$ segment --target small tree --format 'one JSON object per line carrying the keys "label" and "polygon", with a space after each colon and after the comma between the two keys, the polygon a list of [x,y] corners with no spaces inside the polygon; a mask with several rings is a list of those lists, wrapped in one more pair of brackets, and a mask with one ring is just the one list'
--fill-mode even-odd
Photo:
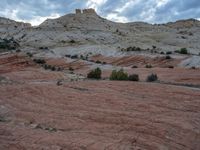
{"label": "small tree", "polygon": [[119,70],[120,71],[113,70],[110,76],[110,80],[128,80],[128,74],[123,71],[123,69]]}
{"label": "small tree", "polygon": [[87,74],[87,78],[96,79],[101,79],[101,76],[102,72],[100,68],[97,68],[93,70]]}

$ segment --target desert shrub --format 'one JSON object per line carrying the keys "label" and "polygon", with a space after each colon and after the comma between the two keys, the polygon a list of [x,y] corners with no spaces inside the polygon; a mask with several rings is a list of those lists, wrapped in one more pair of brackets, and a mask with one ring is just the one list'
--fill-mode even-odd
{"label": "desert shrub", "polygon": [[183,36],[180,37],[183,39],[187,39],[187,37]]}
{"label": "desert shrub", "polygon": [[158,80],[157,74],[152,74],[148,76],[147,77],[146,81],[149,82],[153,82]]}
{"label": "desert shrub", "polygon": [[160,54],[166,54],[164,52],[160,52]]}
{"label": "desert shrub", "polygon": [[96,79],[101,79],[101,76],[102,72],[100,68],[97,68],[91,71],[87,74],[87,78]]}
{"label": "desert shrub", "polygon": [[0,49],[5,49],[9,47],[5,44],[0,43]]}
{"label": "desert shrub", "polygon": [[196,69],[196,67],[194,66],[192,66],[191,69]]}
{"label": "desert shrub", "polygon": [[110,76],[110,80],[128,80],[128,74],[123,71],[123,69],[119,70],[120,71],[113,70]]}
{"label": "desert shrub", "polygon": [[171,59],[171,56],[168,55],[164,58],[168,59]]}
{"label": "desert shrub", "polygon": [[166,52],[167,55],[172,54],[172,53],[173,52],[170,51]]}
{"label": "desert shrub", "polygon": [[63,70],[60,66],[59,68],[58,66],[57,71],[62,71]]}
{"label": "desert shrub", "polygon": [[185,48],[181,48],[180,50],[180,54],[188,54],[188,50]]}
{"label": "desert shrub", "polygon": [[51,65],[45,64],[43,65],[45,66],[43,66],[45,70],[51,69],[53,67]]}
{"label": "desert shrub", "polygon": [[0,122],[6,122],[6,120],[4,116],[0,116]]}
{"label": "desert shrub", "polygon": [[21,52],[21,50],[19,49],[17,49],[16,52],[17,53]]}
{"label": "desert shrub", "polygon": [[96,62],[97,64],[101,64],[101,61],[97,60]]}
{"label": "desert shrub", "polygon": [[131,74],[133,75],[129,75],[128,80],[133,81],[139,81],[139,75],[137,74]]}
{"label": "desert shrub", "polygon": [[63,70],[59,67],[57,68],[54,66],[46,64],[44,64],[42,65],[45,70],[57,71],[55,70],[60,71]]}
{"label": "desert shrub", "polygon": [[73,44],[73,43],[77,43],[75,42],[77,41],[73,40],[68,41]]}
{"label": "desert shrub", "polygon": [[180,50],[176,50],[175,53],[184,54],[188,54],[188,52],[187,48],[181,48]]}
{"label": "desert shrub", "polygon": [[73,71],[75,70],[71,67],[69,67],[69,71]]}
{"label": "desert shrub", "polygon": [[41,64],[45,64],[47,62],[43,59],[34,59],[33,61],[36,63]]}
{"label": "desert shrub", "polygon": [[61,86],[62,84],[62,80],[58,80],[56,84],[58,85],[56,86]]}
{"label": "desert shrub", "polygon": [[131,47],[130,47],[129,47],[125,50],[127,51],[131,51],[135,49]]}
{"label": "desert shrub", "polygon": [[193,33],[191,32],[188,33],[189,36],[193,36]]}
{"label": "desert shrub", "polygon": [[73,55],[69,58],[73,59],[77,59],[78,57],[78,55]]}
{"label": "desert shrub", "polygon": [[80,55],[80,59],[84,60],[84,56],[82,55]]}
{"label": "desert shrub", "polygon": [[71,55],[65,55],[65,57],[69,57],[70,59]]}
{"label": "desert shrub", "polygon": [[180,53],[180,51],[178,50],[173,51],[176,53]]}
{"label": "desert shrub", "polygon": [[67,41],[61,40],[61,43],[65,44],[66,42]]}
{"label": "desert shrub", "polygon": [[41,50],[45,48],[43,47],[39,47],[40,50],[41,48]]}
{"label": "desert shrub", "polygon": [[56,70],[56,67],[55,66],[51,66],[51,70],[54,71]]}
{"label": "desert shrub", "polygon": [[156,46],[154,45],[151,46],[153,47],[151,48],[156,49]]}
{"label": "desert shrub", "polygon": [[132,66],[132,68],[138,68],[138,66]]}
{"label": "desert shrub", "polygon": [[134,51],[139,51],[143,50],[139,47],[138,47],[132,46],[134,47],[122,48],[121,51],[127,51],[125,52]]}
{"label": "desert shrub", "polygon": [[25,53],[28,55],[26,56],[32,57],[33,55],[33,54],[29,52]]}
{"label": "desert shrub", "polygon": [[150,64],[146,64],[146,66],[144,67],[148,68],[152,68],[152,65]]}
{"label": "desert shrub", "polygon": [[167,67],[173,69],[175,67],[171,65]]}
{"label": "desert shrub", "polygon": [[0,49],[15,50],[20,46],[19,43],[18,43],[13,39],[15,38],[7,39],[1,39],[0,37]]}

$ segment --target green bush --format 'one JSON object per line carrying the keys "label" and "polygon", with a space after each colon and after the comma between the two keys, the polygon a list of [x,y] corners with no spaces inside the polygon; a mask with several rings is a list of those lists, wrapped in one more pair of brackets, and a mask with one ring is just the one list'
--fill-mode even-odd
{"label": "green bush", "polygon": [[134,51],[141,51],[142,49],[143,48],[132,46],[134,47],[122,48],[121,51],[127,51],[125,52]]}
{"label": "green bush", "polygon": [[144,67],[148,68],[152,68],[152,65],[150,64],[148,64]]}
{"label": "green bush", "polygon": [[161,55],[166,54],[164,52],[160,52],[160,54],[163,54]]}
{"label": "green bush", "polygon": [[34,59],[33,61],[36,63],[41,64],[45,64],[47,62],[43,59]]}
{"label": "green bush", "polygon": [[166,52],[167,55],[172,54],[172,53],[173,52],[170,51]]}
{"label": "green bush", "polygon": [[17,49],[16,52],[17,53],[21,52],[21,50],[19,49]]}
{"label": "green bush", "polygon": [[101,61],[98,60],[94,63],[101,64]]}
{"label": "green bush", "polygon": [[180,53],[180,51],[178,50],[173,51],[176,53]]}
{"label": "green bush", "polygon": [[76,55],[71,55],[71,57],[69,58],[74,59],[78,59],[78,55],[74,54]]}
{"label": "green bush", "polygon": [[180,50],[180,54],[188,54],[188,50],[185,48],[181,48]]}
{"label": "green bush", "polygon": [[71,67],[69,67],[69,71],[73,71],[75,70]]}
{"label": "green bush", "polygon": [[74,43],[76,43],[76,41],[72,39],[73,40],[68,41],[73,44]]}
{"label": "green bush", "polygon": [[171,56],[168,55],[164,58],[168,59],[171,59]]}
{"label": "green bush", "polygon": [[131,74],[133,75],[129,75],[128,79],[130,80],[128,81],[139,81],[139,75],[137,74]]}
{"label": "green bush", "polygon": [[187,48],[181,48],[180,50],[176,50],[175,53],[184,54],[188,54],[188,52]]}
{"label": "green bush", "polygon": [[153,47],[151,48],[156,49],[156,46],[154,45],[151,46]]}
{"label": "green bush", "polygon": [[148,76],[147,77],[146,81],[149,82],[153,82],[158,80],[157,74],[152,74]]}
{"label": "green bush", "polygon": [[56,69],[55,65],[54,67],[53,65],[51,68],[52,71],[55,71]]}
{"label": "green bush", "polygon": [[33,55],[33,54],[29,52],[25,53],[28,55],[26,56],[32,57]]}
{"label": "green bush", "polygon": [[69,54],[65,55],[65,57],[67,57],[71,58],[71,55],[67,55]]}
{"label": "green bush", "polygon": [[100,68],[97,68],[91,71],[87,74],[87,78],[96,79],[101,79],[101,76],[102,72]]}
{"label": "green bush", "polygon": [[168,68],[173,69],[175,67],[171,65],[169,66],[168,67]]}
{"label": "green bush", "polygon": [[136,65],[132,66],[132,68],[138,68],[138,66],[134,66]]}
{"label": "green bush", "polygon": [[113,70],[110,76],[110,80],[128,80],[128,74],[123,71],[123,69],[119,70],[120,71]]}
{"label": "green bush", "polygon": [[53,66],[46,64],[43,66],[45,70],[46,70],[50,69],[51,71],[52,67]]}

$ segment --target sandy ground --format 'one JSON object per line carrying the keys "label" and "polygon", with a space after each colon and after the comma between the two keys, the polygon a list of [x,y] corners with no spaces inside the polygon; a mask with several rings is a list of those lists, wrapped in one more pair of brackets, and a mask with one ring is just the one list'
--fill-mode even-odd
{"label": "sandy ground", "polygon": [[[156,83],[122,81],[97,81],[89,80],[69,82],[65,72],[59,72],[47,71],[35,64],[27,57],[15,56],[14,59],[7,56],[0,56],[0,75],[2,79],[0,83],[0,149],[19,150],[33,149],[38,150],[82,150],[86,149],[91,150],[117,149],[122,150],[157,150],[155,149],[164,150],[172,149],[185,150],[200,150],[200,89],[182,86],[171,85]],[[193,74],[199,75],[199,69],[195,70],[179,68],[168,70],[168,68],[154,68],[154,71],[160,71],[160,78],[164,79],[168,79],[172,82],[176,79],[181,79],[182,76],[187,76],[190,83],[200,81],[193,76]],[[59,86],[56,85],[57,80],[61,78],[67,79]],[[139,73],[148,72],[146,68],[137,68]],[[186,83],[184,79],[180,83]],[[54,63],[51,59],[47,61]]]}

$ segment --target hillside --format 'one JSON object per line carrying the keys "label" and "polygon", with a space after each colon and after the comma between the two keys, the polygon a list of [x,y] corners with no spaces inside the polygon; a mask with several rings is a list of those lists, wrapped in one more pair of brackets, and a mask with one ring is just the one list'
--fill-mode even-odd
{"label": "hillside", "polygon": [[118,23],[107,20],[101,17],[92,9],[77,10],[76,13],[68,14],[56,19],[48,19],[38,26],[33,27],[29,24],[18,22],[4,18],[0,18],[0,150],[69,150],[170,150],[200,150],[200,49],[200,22],[193,19],[184,20],[163,24],[150,24],[142,22]]}
{"label": "hillside", "polygon": [[[89,50],[90,52],[92,48],[95,54],[97,50],[103,54],[110,55],[113,51],[117,53],[120,49],[125,48],[132,46],[140,47],[144,49],[151,49],[153,44],[157,47],[159,51],[174,51],[184,47],[188,48],[190,52],[194,54],[198,54],[200,48],[199,44],[199,39],[200,32],[199,25],[200,25],[199,21],[192,19],[182,21],[178,21],[174,23],[170,23],[157,25],[153,25],[145,23],[140,22],[128,23],[115,23],[100,17],[94,12],[88,12],[90,13],[74,14],[69,14],[56,19],[48,19],[37,27],[31,27],[26,24],[21,24],[21,27],[17,22],[17,28],[15,28],[16,21],[12,23],[9,21],[7,21],[9,26],[11,25],[13,26],[6,30],[4,25],[0,24],[1,37],[13,37],[19,41],[23,47],[36,47],[38,48],[42,46],[49,47],[52,49],[56,49],[56,51],[59,47],[61,52],[67,53],[72,47],[70,41],[73,40],[77,42],[73,44],[73,48],[76,47],[78,53],[82,47]],[[63,48],[67,51],[62,51]],[[0,19],[1,21],[6,19]]]}

